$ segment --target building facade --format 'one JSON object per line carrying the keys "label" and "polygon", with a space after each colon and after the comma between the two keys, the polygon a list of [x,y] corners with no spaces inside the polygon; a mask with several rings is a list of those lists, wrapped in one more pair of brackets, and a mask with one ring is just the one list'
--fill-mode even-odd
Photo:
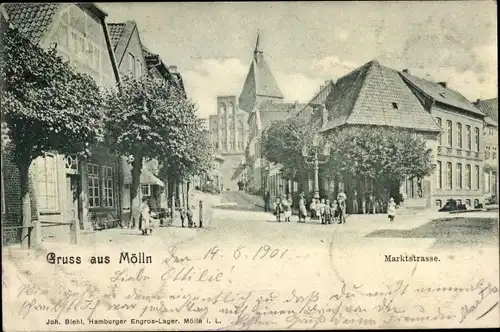
{"label": "building facade", "polygon": [[[113,88],[119,80],[119,77],[105,21],[106,14],[94,4],[6,4],[5,8],[9,18],[9,23],[18,28],[27,37],[44,49],[55,44],[59,56],[68,61],[77,71],[90,75],[101,88]],[[54,153],[47,153],[33,162],[30,168],[30,174],[33,185],[32,208],[37,210],[32,213],[32,219],[45,223],[66,223],[78,219],[82,228],[89,228],[89,208],[104,207],[115,214],[119,209],[118,175],[120,170],[116,158],[108,157],[107,153],[97,148],[87,166],[87,161],[79,160],[73,156],[66,156]],[[18,179],[6,161],[6,167],[1,170],[10,174],[6,176],[9,180],[4,184],[10,188],[19,188]],[[69,227],[45,227],[43,237],[67,235]],[[9,215],[5,223],[21,223],[21,221],[11,219],[20,214],[20,206],[5,204]],[[11,234],[9,241],[18,242],[18,234]],[[102,184],[98,189],[88,184],[89,181]],[[12,196],[19,200],[19,194]]]}
{"label": "building facade", "polygon": [[484,184],[483,191],[485,198],[493,202],[498,202],[498,192],[499,188],[498,179],[498,98],[491,98],[493,99],[482,100],[478,100],[474,103],[485,115],[483,127],[484,146],[485,150],[484,155]]}
{"label": "building facade", "polygon": [[[463,204],[471,206],[477,206],[484,203],[483,185],[484,183],[483,172],[485,153],[485,143],[483,131],[484,113],[475,106],[458,92],[449,88],[446,82],[432,82],[412,75],[406,70],[400,74],[405,81],[419,99],[424,107],[434,118],[441,128],[442,132],[437,141],[436,158],[437,167],[431,182],[432,200],[436,209],[442,207],[448,199],[452,198]],[[407,194],[413,195],[412,186],[408,186]]]}
{"label": "building facade", "polygon": [[224,158],[223,173],[226,174],[218,188],[236,190],[238,181],[245,177],[244,169],[240,166],[244,163],[244,154],[246,145],[248,138],[248,113],[240,109],[236,101],[236,96],[217,96],[217,114],[209,116],[209,127],[210,137],[213,145],[219,154]]}

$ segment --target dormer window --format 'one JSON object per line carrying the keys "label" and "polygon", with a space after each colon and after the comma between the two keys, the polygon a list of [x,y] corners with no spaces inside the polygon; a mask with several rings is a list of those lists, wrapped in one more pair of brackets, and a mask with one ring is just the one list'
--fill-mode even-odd
{"label": "dormer window", "polygon": [[393,101],[392,106],[394,109],[398,109],[398,106],[396,102],[394,102]]}
{"label": "dormer window", "polygon": [[439,94],[442,98],[446,99],[445,95],[443,93],[439,93]]}

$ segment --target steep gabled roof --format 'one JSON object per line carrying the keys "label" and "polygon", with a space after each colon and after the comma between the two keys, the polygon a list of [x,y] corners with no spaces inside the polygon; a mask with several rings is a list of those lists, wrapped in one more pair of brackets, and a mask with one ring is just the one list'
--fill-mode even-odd
{"label": "steep gabled roof", "polygon": [[482,111],[486,117],[488,117],[492,119],[498,123],[498,96],[497,98],[493,98],[485,100],[479,100],[474,103],[474,105]]}
{"label": "steep gabled roof", "polygon": [[283,99],[283,95],[276,80],[273,75],[270,68],[265,59],[263,53],[260,48],[259,41],[259,37],[258,35],[253,59],[238,101],[242,109],[247,110],[247,111],[253,107],[258,96],[263,97],[269,97],[279,99]]}
{"label": "steep gabled roof", "polygon": [[403,72],[399,74],[405,79],[405,81],[409,84],[433,99],[434,100],[443,104],[451,106],[458,108],[480,115],[484,114],[462,95],[458,92],[449,88],[446,88],[440,84],[421,78],[412,75],[408,73]]}
{"label": "steep gabled roof", "polygon": [[107,26],[108,24],[109,33],[113,49],[116,49],[116,47],[122,35],[126,25],[126,23],[108,23]]}
{"label": "steep gabled roof", "polygon": [[9,17],[9,22],[33,42],[37,44],[41,42],[53,20],[58,9],[61,4],[53,3],[44,3],[40,4],[34,3],[4,3],[5,9]]}
{"label": "steep gabled roof", "polygon": [[396,70],[383,66],[374,60],[353,71],[341,78],[336,82],[325,103],[329,114],[329,120],[322,131],[345,125],[371,125],[401,127],[422,131],[441,132],[441,129],[433,118],[425,109],[400,76]]}

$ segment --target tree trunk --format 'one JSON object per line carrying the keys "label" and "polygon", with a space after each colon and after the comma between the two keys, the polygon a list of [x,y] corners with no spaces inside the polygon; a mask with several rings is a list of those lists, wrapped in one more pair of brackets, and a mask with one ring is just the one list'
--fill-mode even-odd
{"label": "tree trunk", "polygon": [[175,211],[176,205],[175,207],[176,195],[176,183],[172,176],[169,176],[169,189],[170,193],[171,217],[171,221],[173,222],[175,218]]}
{"label": "tree trunk", "polygon": [[21,234],[21,247],[24,249],[29,248],[31,244],[30,241],[30,226],[32,226],[31,215],[31,204],[29,182],[29,169],[31,162],[25,162],[27,163],[18,166],[20,174],[20,196],[22,204],[21,219],[22,217],[22,226],[23,226]]}
{"label": "tree trunk", "polygon": [[134,229],[138,229],[139,225],[140,214],[141,196],[140,192],[141,188],[140,183],[140,179],[142,168],[142,164],[143,158],[141,154],[136,154],[132,163],[132,180],[130,192],[130,205],[131,209],[130,216],[130,221],[131,225]]}

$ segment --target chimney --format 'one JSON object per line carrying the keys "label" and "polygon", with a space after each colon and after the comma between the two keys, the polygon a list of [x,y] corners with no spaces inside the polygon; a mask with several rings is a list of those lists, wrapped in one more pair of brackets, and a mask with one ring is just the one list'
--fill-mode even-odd
{"label": "chimney", "polygon": [[447,88],[447,82],[445,81],[441,81],[443,82],[439,82],[437,83],[443,87],[443,88]]}
{"label": "chimney", "polygon": [[294,103],[294,110],[297,111],[298,111],[298,101],[297,99]]}
{"label": "chimney", "polygon": [[177,66],[171,65],[173,66],[169,66],[168,68],[171,74],[175,74],[178,73],[177,68]]}
{"label": "chimney", "polygon": [[410,74],[410,73],[409,69],[403,69],[403,73]]}
{"label": "chimney", "polygon": [[477,99],[476,104],[479,104],[481,100],[482,99]]}

